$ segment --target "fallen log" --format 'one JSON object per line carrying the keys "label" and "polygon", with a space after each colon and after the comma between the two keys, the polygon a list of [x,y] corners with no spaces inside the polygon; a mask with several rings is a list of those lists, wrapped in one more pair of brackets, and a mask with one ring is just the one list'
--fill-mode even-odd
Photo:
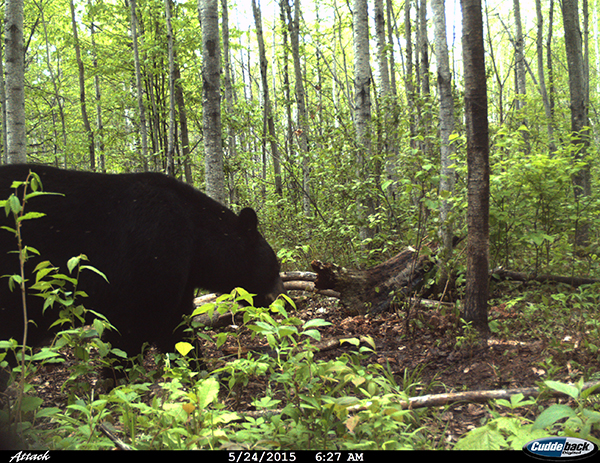
{"label": "fallen log", "polygon": [[281,272],[280,275],[283,282],[298,281],[307,281],[314,282],[317,276],[315,272],[299,271],[292,271],[288,272]]}
{"label": "fallen log", "polygon": [[510,280],[528,282],[526,281],[549,282],[564,283],[575,287],[588,284],[600,283],[600,279],[587,278],[583,277],[575,277],[544,274],[540,275],[512,271],[499,267],[490,272],[491,276],[500,280]]}
{"label": "fallen log", "polygon": [[[462,392],[435,394],[413,397],[409,398],[408,400],[399,402],[403,408],[410,409],[443,406],[459,402],[480,403],[501,399],[509,400],[514,395],[521,394],[525,397],[534,398],[542,397],[551,398],[570,397],[566,394],[557,390],[535,387],[495,390],[466,391]],[[600,381],[590,381],[583,384],[583,390],[591,388],[597,388],[591,392],[595,394],[600,393],[599,387]]]}
{"label": "fallen log", "polygon": [[[410,410],[420,408],[425,408],[446,406],[458,403],[483,403],[493,400],[497,400],[501,399],[508,400],[514,395],[521,394],[525,397],[530,398],[570,398],[567,394],[556,390],[536,387],[527,387],[514,389],[494,390],[468,391],[453,393],[433,394],[421,396],[411,397],[406,400],[400,400],[397,402],[401,408]],[[256,417],[277,415],[283,413],[283,409],[278,409],[274,410],[262,411],[259,413],[251,411],[247,412],[240,412],[241,417],[248,416]],[[582,390],[586,390],[591,388],[595,388],[590,394],[596,394],[600,393],[600,381],[591,381],[583,384]],[[348,413],[356,413],[366,409],[371,405],[355,405],[347,408]]]}
{"label": "fallen log", "polygon": [[333,290],[340,293],[340,301],[350,315],[364,314],[368,313],[375,314],[383,312],[391,308],[393,304],[416,293],[422,287],[427,275],[434,265],[430,249],[424,247],[418,251],[409,247],[387,261],[368,269],[349,269],[330,263],[324,263],[315,259],[310,265],[317,274],[314,287],[321,290]]}

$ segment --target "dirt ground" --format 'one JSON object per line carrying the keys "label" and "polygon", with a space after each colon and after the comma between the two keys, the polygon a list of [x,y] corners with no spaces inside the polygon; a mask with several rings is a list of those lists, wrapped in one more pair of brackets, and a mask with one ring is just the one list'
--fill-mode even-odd
{"label": "dirt ground", "polygon": [[[552,380],[571,382],[587,374],[600,371],[598,355],[590,355],[576,347],[577,339],[565,338],[565,346],[550,346],[542,339],[499,339],[492,336],[486,346],[457,348],[457,337],[462,334],[453,311],[419,307],[411,310],[409,333],[406,329],[406,312],[386,313],[372,317],[345,316],[336,299],[319,296],[297,297],[298,308],[295,315],[305,321],[319,317],[332,323],[328,326],[319,328],[324,342],[335,338],[370,336],[376,342],[376,352],[365,361],[389,365],[399,383],[405,375],[415,378],[419,384],[414,395],[481,390],[509,389],[535,386],[537,382],[549,377],[544,365],[553,365]],[[433,448],[449,448],[467,431],[482,424],[490,413],[485,404],[461,403],[436,409],[435,418],[428,422],[430,435],[437,442],[432,442]],[[64,406],[65,398],[60,389],[62,376],[67,374],[61,367],[47,370],[35,380],[37,394],[45,400],[45,406]],[[251,400],[264,395],[266,380],[258,378],[243,390],[243,396],[228,400],[228,406],[236,410],[252,410]],[[205,343],[203,350],[210,366],[220,364],[236,347],[228,341],[220,350],[216,349],[214,343]],[[346,343],[320,352],[315,357],[326,360],[337,358],[346,350],[356,348]],[[520,316],[501,306],[491,307],[490,319],[507,320]],[[257,339],[250,339],[250,333],[240,334],[241,346],[250,350],[261,347]],[[516,411],[531,419],[535,418],[534,412],[529,408]],[[555,399],[539,403],[542,407],[554,403]]]}

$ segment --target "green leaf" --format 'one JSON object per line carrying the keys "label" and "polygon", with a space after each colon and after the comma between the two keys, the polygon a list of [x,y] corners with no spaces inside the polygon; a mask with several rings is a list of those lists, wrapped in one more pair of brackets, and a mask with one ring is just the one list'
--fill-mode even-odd
{"label": "green leaf", "polygon": [[580,394],[580,389],[576,386],[563,383],[556,381],[548,380],[543,382],[550,388],[567,395],[574,399],[578,399]]}
{"label": "green leaf", "polygon": [[332,324],[331,322],[328,322],[322,319],[313,319],[308,321],[303,325],[303,329],[322,326],[328,326]]}
{"label": "green leaf", "polygon": [[21,411],[26,412],[32,411],[38,409],[41,405],[43,403],[43,399],[37,397],[27,396],[23,396],[21,404]]}
{"label": "green leaf", "polygon": [[204,409],[218,397],[219,389],[219,384],[215,378],[210,377],[202,381],[197,398],[197,405],[200,409]]}
{"label": "green leaf", "polygon": [[190,343],[186,342],[178,342],[175,346],[176,350],[183,356],[187,356],[188,353],[194,349],[194,348]]}
{"label": "green leaf", "polygon": [[89,270],[97,274],[103,278],[106,282],[110,282],[109,281],[105,274],[99,270],[92,266],[84,265],[82,267],[81,265],[81,270]]}
{"label": "green leaf", "polygon": [[120,349],[116,348],[112,348],[111,351],[112,354],[122,358],[127,358],[127,353]]}
{"label": "green leaf", "polygon": [[347,343],[351,344],[355,346],[359,346],[360,344],[360,339],[356,338],[347,338],[343,339],[340,339],[340,344]]}
{"label": "green leaf", "polygon": [[0,349],[4,349],[9,350],[7,349],[12,349],[16,348],[17,344],[16,340],[12,339],[10,340],[4,340],[0,341]]}
{"label": "green leaf", "polygon": [[36,212],[29,212],[27,213],[26,213],[17,219],[20,223],[20,221],[34,219],[43,217],[47,214]]}
{"label": "green leaf", "polygon": [[102,336],[104,329],[104,325],[101,320],[97,319],[94,319],[93,323],[92,327],[93,325],[94,330],[98,333],[98,337],[102,337]]}
{"label": "green leaf", "polygon": [[499,431],[491,424],[469,431],[466,436],[460,439],[454,447],[455,450],[498,450],[508,448],[508,443]]}
{"label": "green leaf", "polygon": [[45,360],[51,358],[59,357],[59,354],[48,349],[44,349],[39,352],[34,354],[31,358],[32,361],[36,361]]}
{"label": "green leaf", "polygon": [[554,404],[540,414],[535,421],[533,425],[534,430],[547,428],[562,419],[572,417],[576,415],[576,412],[567,405],[561,404]]}
{"label": "green leaf", "polygon": [[317,330],[306,330],[302,332],[303,335],[308,336],[318,341],[321,339],[321,333]]}
{"label": "green leaf", "polygon": [[70,273],[72,273],[75,268],[80,264],[81,260],[85,260],[85,256],[81,255],[70,258],[67,263],[67,267]]}
{"label": "green leaf", "polygon": [[9,210],[15,215],[19,214],[22,209],[22,207],[19,198],[13,194],[9,198],[5,207],[6,207],[7,211]]}
{"label": "green leaf", "polygon": [[217,305],[215,303],[211,302],[209,303],[204,304],[201,306],[196,308],[192,313],[192,317],[206,313],[211,319]]}

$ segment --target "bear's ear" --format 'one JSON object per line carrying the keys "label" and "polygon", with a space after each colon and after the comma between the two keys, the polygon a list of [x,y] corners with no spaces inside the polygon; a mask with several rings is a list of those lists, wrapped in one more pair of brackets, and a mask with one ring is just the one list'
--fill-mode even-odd
{"label": "bear's ear", "polygon": [[256,213],[253,209],[249,208],[243,208],[239,214],[239,223],[240,229],[244,234],[249,235],[253,235],[257,233],[258,219]]}

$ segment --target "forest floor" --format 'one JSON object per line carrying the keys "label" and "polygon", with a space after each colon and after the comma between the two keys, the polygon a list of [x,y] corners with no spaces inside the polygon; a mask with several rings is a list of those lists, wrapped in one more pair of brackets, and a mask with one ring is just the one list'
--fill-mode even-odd
{"label": "forest floor", "polygon": [[[413,382],[412,395],[533,387],[542,380],[549,379],[565,382],[574,382],[583,376],[586,381],[592,374],[600,372],[600,356],[580,347],[581,337],[567,327],[565,332],[554,332],[552,337],[536,338],[527,336],[521,313],[507,308],[506,304],[492,305],[488,317],[505,326],[501,336],[492,334],[486,345],[461,345],[458,340],[465,335],[453,310],[419,307],[411,309],[410,322],[406,324],[406,312],[386,313],[372,317],[345,316],[336,299],[317,296],[296,298],[298,308],[294,315],[304,321],[320,318],[332,323],[319,329],[323,341],[338,338],[371,336],[377,349],[363,361],[388,366],[399,384],[403,384],[403,378],[408,378]],[[457,440],[469,430],[482,425],[490,415],[490,406],[486,404],[459,403],[432,409],[420,415],[420,424],[425,428],[432,448],[451,448]],[[249,331],[245,333],[237,333],[237,341],[229,340],[218,350],[213,342],[205,342],[203,353],[210,365],[221,365],[239,345],[248,350],[261,349],[258,337],[252,339]],[[66,402],[60,382],[62,366],[51,371],[47,370],[34,380],[37,394],[46,401],[44,406],[58,406]],[[238,411],[253,410],[252,401],[265,395],[267,388],[267,377],[256,377],[235,396],[223,397],[229,409]],[[559,399],[540,400],[533,406],[510,410],[511,414],[534,420],[541,410]],[[358,348],[347,343],[316,353],[315,358],[325,360],[336,359],[349,350]],[[518,320],[519,329],[511,329],[510,324]],[[560,399],[563,404],[569,401]]]}
{"label": "forest floor", "polygon": [[[336,299],[314,296],[300,301],[295,315],[304,321],[320,318],[332,323],[319,329],[324,344],[329,339],[372,337],[377,349],[364,361],[389,366],[399,385],[405,377],[416,382],[414,395],[535,387],[541,381],[548,379],[571,383],[600,371],[600,356],[579,348],[581,340],[575,332],[557,333],[546,339],[528,337],[522,330],[505,329],[504,333],[513,333],[514,337],[492,335],[485,346],[459,345],[457,339],[465,335],[453,310],[418,307],[412,309],[407,327],[406,313],[385,313],[373,317],[345,316]],[[490,415],[488,404],[459,403],[438,408],[435,417],[423,422],[432,441],[432,448],[450,448],[467,431],[483,424]],[[266,379],[258,378],[243,389],[243,397],[237,397],[230,406],[237,410],[252,410],[251,400],[265,396]],[[506,309],[506,303],[490,307],[489,319],[508,324],[522,316],[519,312]],[[532,420],[552,402],[570,403],[565,399],[538,400],[536,409],[525,407],[510,412]],[[345,351],[358,349],[347,342],[336,347],[324,349],[315,355],[316,359],[328,360],[338,358]],[[213,349],[207,344],[203,353],[216,359],[236,349],[236,345],[226,343],[220,350]],[[249,350],[258,346],[248,333],[236,341]]]}

